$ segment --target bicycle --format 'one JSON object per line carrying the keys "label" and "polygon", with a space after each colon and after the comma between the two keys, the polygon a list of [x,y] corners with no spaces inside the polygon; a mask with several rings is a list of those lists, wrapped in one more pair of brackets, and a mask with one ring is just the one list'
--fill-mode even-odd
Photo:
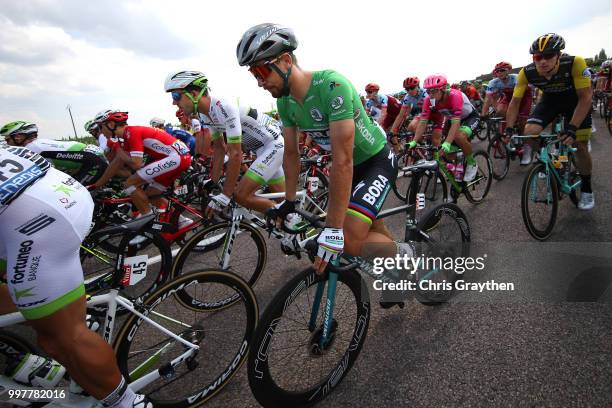
{"label": "bicycle", "polygon": [[[250,387],[257,401],[265,407],[310,406],[326,398],[341,382],[356,361],[367,336],[371,307],[366,282],[358,271],[379,278],[373,271],[370,264],[362,258],[342,255],[347,265],[339,266],[338,262],[331,263],[324,274],[317,275],[312,267],[303,271],[283,286],[274,297],[264,312],[253,338],[253,347],[248,359],[248,375]],[[383,211],[380,216],[386,216],[400,212],[406,212],[406,225],[405,238],[433,246],[440,242],[451,242],[456,244],[452,249],[465,253],[470,240],[470,228],[464,214],[455,204],[447,203],[435,207],[420,220],[416,219],[418,177],[425,171],[435,171],[436,161],[423,161],[411,167],[413,187],[407,205]],[[434,304],[447,301],[453,292],[423,291],[421,300]],[[414,278],[418,281],[437,278],[455,279],[435,271],[425,271]],[[449,224],[455,238],[439,237],[443,241],[438,241],[433,237]],[[319,228],[323,226],[317,217],[298,211],[309,223]],[[311,238],[300,242],[301,248],[311,248],[314,242]],[[328,363],[330,367],[312,367],[318,363]]]}
{"label": "bicycle", "polygon": [[523,158],[524,150],[523,145],[515,146],[511,143],[506,143],[503,132],[505,128],[505,120],[501,117],[494,117],[488,119],[493,133],[495,133],[487,148],[487,153],[488,153],[492,163],[492,176],[497,180],[503,180],[506,176],[509,170],[510,161],[518,158],[519,160]]}
{"label": "bicycle", "polygon": [[[267,261],[267,244],[261,230],[267,231],[272,237],[281,241],[281,250],[288,255],[301,255],[295,251],[297,243],[296,231],[286,228],[281,231],[275,228],[270,229],[266,220],[232,201],[229,210],[230,214],[224,218],[228,220],[212,224],[198,231],[187,241],[176,255],[172,266],[171,277],[178,276],[193,269],[204,266],[217,268],[239,274],[252,288],[260,278]],[[311,198],[305,190],[300,190],[296,196],[299,207],[316,209],[318,213],[325,213]],[[257,195],[270,199],[284,198],[284,193],[263,193]],[[239,248],[239,257],[235,253],[234,248]]]}
{"label": "bicycle", "polygon": [[[513,136],[513,139],[539,138],[542,142],[536,163],[527,174],[524,180],[521,193],[521,208],[523,220],[528,231],[533,238],[542,241],[550,237],[556,221],[559,201],[567,194],[575,206],[578,205],[580,194],[579,190],[581,182],[580,176],[576,168],[573,154],[577,149],[561,144],[558,138],[561,131],[561,124],[553,134],[543,134],[532,136]],[[551,211],[548,216],[544,215],[543,220],[539,223],[534,213],[532,216],[532,210],[540,210],[544,213]]]}
{"label": "bicycle", "polygon": [[[110,279],[101,276],[85,284],[87,293],[97,292],[102,288],[108,289],[107,293],[87,297],[87,312],[94,315],[97,310],[104,310],[103,338],[114,348],[119,368],[134,391],[147,394],[156,407],[198,407],[217,394],[236,374],[244,362],[248,352],[250,339],[257,323],[259,313],[255,295],[243,280],[231,273],[217,270],[201,270],[181,276],[159,287],[145,298],[131,299],[123,296],[124,290],[147,274],[146,262],[135,260],[131,262],[121,257]],[[8,359],[17,358],[27,353],[39,353],[38,349],[21,337],[3,330],[0,334],[0,349],[0,369],[4,372]],[[56,401],[48,406],[90,407],[96,404],[96,400],[89,396],[76,392],[67,393],[69,398],[64,401]],[[20,384],[4,376],[0,376],[1,395],[9,390],[41,390]],[[0,328],[26,322],[19,312],[0,316]],[[113,339],[114,327],[119,308],[129,314]],[[229,295],[234,300],[231,308],[209,308],[217,303],[217,298],[225,298]],[[223,327],[221,334],[217,333],[215,327]]]}

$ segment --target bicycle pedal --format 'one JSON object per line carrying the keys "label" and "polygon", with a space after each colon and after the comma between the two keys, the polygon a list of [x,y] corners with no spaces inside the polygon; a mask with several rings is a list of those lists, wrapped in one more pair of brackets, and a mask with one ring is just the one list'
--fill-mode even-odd
{"label": "bicycle pedal", "polygon": [[386,302],[380,301],[379,304],[383,309],[389,309],[397,305],[400,309],[403,309],[405,306],[405,302]]}

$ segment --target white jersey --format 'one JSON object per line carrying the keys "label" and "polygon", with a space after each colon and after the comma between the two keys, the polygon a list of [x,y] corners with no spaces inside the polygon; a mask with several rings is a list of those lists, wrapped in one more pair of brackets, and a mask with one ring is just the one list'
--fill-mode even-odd
{"label": "white jersey", "polygon": [[13,147],[2,144],[0,147],[0,212],[12,201],[16,198],[26,189],[33,184],[47,173],[51,166],[48,161],[24,147]]}
{"label": "white jersey", "polygon": [[243,149],[245,151],[257,152],[262,147],[275,143],[281,136],[280,123],[264,113],[260,113],[256,110],[245,106],[240,107],[225,100],[219,99],[211,96],[211,103],[208,115],[198,114],[203,127],[209,128],[213,136],[213,141],[225,133],[228,143],[242,143]]}

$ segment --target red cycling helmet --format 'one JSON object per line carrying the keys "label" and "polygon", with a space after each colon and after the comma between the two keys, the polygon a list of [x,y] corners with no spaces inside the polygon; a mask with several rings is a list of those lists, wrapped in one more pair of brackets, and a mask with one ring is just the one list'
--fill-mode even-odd
{"label": "red cycling helmet", "polygon": [[374,83],[370,83],[366,85],[365,90],[367,92],[373,91],[377,91],[380,89],[379,85],[378,85]]}
{"label": "red cycling helmet", "polygon": [[502,71],[510,70],[512,69],[512,65],[510,63],[503,61],[497,64],[492,72],[493,75],[495,75]]}
{"label": "red cycling helmet", "polygon": [[418,77],[407,77],[403,82],[403,87],[406,89],[414,87],[418,87],[420,82]]}
{"label": "red cycling helmet", "polygon": [[115,110],[109,110],[100,111],[96,116],[93,121],[96,123],[103,123],[108,121],[119,122],[127,122],[128,118],[128,112],[119,111]]}
{"label": "red cycling helmet", "polygon": [[448,84],[447,79],[444,75],[440,74],[429,75],[424,81],[423,86],[426,89],[440,89],[445,88]]}

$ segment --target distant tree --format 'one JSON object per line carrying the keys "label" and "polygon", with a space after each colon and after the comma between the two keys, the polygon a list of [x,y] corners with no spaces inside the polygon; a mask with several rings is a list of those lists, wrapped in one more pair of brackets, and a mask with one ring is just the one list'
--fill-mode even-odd
{"label": "distant tree", "polygon": [[602,62],[608,59],[608,58],[604,49],[602,48],[600,52],[599,53],[598,58],[599,56],[599,61]]}

